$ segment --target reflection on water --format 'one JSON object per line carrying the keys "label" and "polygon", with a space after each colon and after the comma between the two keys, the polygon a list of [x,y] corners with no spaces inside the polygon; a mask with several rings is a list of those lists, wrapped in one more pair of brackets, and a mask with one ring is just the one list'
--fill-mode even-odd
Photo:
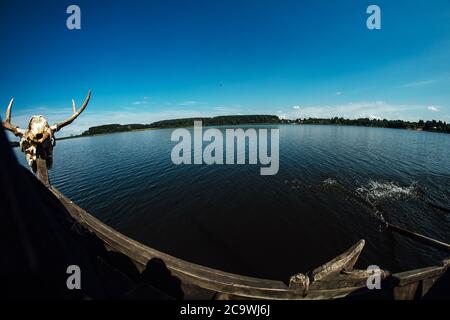
{"label": "reflection on water", "polygon": [[[333,258],[363,237],[367,242],[357,266],[364,267],[373,264],[395,271],[430,265],[443,258],[446,254],[393,233],[382,227],[385,220],[450,243],[450,215],[428,204],[433,203],[445,208],[450,208],[450,135],[402,130],[356,127],[297,125],[280,126],[280,170],[276,176],[259,176],[259,166],[241,165],[209,166],[205,165],[175,166],[170,159],[170,152],[175,143],[170,141],[171,130],[158,130],[116,134],[58,141],[55,151],[55,161],[50,176],[52,183],[71,199],[106,223],[133,238],[165,252],[187,260],[228,271],[262,277],[286,280],[294,273],[308,271]],[[24,164],[24,155],[18,154],[19,161]]]}

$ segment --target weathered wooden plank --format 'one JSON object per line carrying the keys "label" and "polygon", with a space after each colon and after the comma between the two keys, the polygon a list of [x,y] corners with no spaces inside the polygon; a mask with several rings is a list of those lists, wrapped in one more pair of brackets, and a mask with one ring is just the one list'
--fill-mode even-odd
{"label": "weathered wooden plank", "polygon": [[428,292],[431,289],[438,278],[437,277],[435,278],[430,278],[422,280],[422,288],[421,297],[425,296]]}
{"label": "weathered wooden plank", "polygon": [[363,249],[365,244],[365,240],[361,240],[349,249],[345,252],[323,265],[317,268],[312,271],[310,277],[313,282],[332,277],[338,274],[344,270],[351,271],[359,256]]}
{"label": "weathered wooden plank", "polygon": [[408,285],[412,283],[420,282],[422,280],[431,278],[436,277],[444,273],[447,267],[439,266],[432,266],[434,267],[429,267],[398,273],[392,274],[392,278],[397,281],[397,286],[404,286]]}
{"label": "weathered wooden plank", "polygon": [[417,291],[419,287],[420,282],[413,282],[409,284],[404,286],[396,287],[393,289],[394,299],[397,300],[413,300],[417,295]]}
{"label": "weathered wooden plank", "polygon": [[[310,286],[310,290],[323,290],[343,288],[347,287],[352,288],[358,287],[359,288],[365,288],[367,285],[367,279],[374,274],[364,270],[354,270],[350,272],[344,272],[333,277],[320,280],[313,282]],[[389,272],[384,270],[380,270],[380,274],[381,280],[385,279],[389,276]]]}
{"label": "weathered wooden plank", "polygon": [[48,187],[50,186],[48,175],[48,172],[46,160],[40,157],[37,157],[36,162],[36,176],[42,183]]}

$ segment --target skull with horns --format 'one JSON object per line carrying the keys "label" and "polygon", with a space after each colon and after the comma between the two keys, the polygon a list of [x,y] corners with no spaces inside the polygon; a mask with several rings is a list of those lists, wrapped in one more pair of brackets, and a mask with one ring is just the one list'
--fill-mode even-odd
{"label": "skull with horns", "polygon": [[66,126],[72,123],[85,109],[90,99],[91,91],[89,91],[86,99],[81,107],[77,112],[75,103],[72,99],[73,114],[66,120],[50,126],[44,116],[40,115],[36,115],[32,116],[26,129],[21,129],[11,123],[11,111],[14,100],[14,97],[10,102],[6,112],[6,117],[3,123],[3,127],[7,130],[11,131],[15,136],[20,137],[20,145],[21,149],[26,155],[27,162],[35,173],[37,169],[36,162],[38,158],[45,160],[47,168],[50,169],[52,165],[53,155],[53,148],[55,145],[55,139],[54,134]]}

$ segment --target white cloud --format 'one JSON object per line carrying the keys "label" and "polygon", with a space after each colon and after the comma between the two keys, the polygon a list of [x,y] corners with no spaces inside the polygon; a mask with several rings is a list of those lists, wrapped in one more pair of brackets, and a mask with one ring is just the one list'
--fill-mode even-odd
{"label": "white cloud", "polygon": [[196,101],[190,100],[192,101],[184,101],[178,104],[178,105],[183,106],[188,106],[196,104]]}
{"label": "white cloud", "polygon": [[407,88],[422,86],[429,85],[437,82],[437,80],[422,80],[424,81],[419,81],[407,83],[403,85],[402,86],[402,87]]}
{"label": "white cloud", "polygon": [[438,112],[440,111],[438,107],[434,106],[427,106],[427,110],[434,112]]}
{"label": "white cloud", "polygon": [[336,94],[338,96],[340,96],[342,93],[339,91],[337,91]]}
{"label": "white cloud", "polygon": [[150,97],[146,96],[141,100],[135,101],[131,104],[136,105],[145,105],[149,103],[149,101]]}
{"label": "white cloud", "polygon": [[187,100],[189,101],[184,101],[177,104],[179,106],[186,106],[199,105],[203,105],[207,103],[199,101],[193,100]]}
{"label": "white cloud", "polygon": [[219,116],[230,115],[234,115],[239,114],[237,115],[242,115],[242,107],[238,105],[234,105],[230,106],[218,106],[213,108],[214,112],[214,114],[212,115]]}
{"label": "white cloud", "polygon": [[428,118],[426,115],[427,105],[422,105],[394,104],[382,101],[374,101],[370,102],[350,102],[346,104],[324,105],[302,106],[302,108],[298,110],[293,110],[292,113],[287,115],[290,119],[303,118],[322,118],[341,117],[351,119],[362,118],[385,119],[399,119],[409,121],[416,121],[420,119],[426,120]]}
{"label": "white cloud", "polygon": [[300,106],[299,105],[295,105],[294,107],[293,105],[293,109],[298,110],[300,109]]}
{"label": "white cloud", "polygon": [[278,117],[281,119],[287,119],[287,117],[286,112],[285,114],[282,110],[278,110],[277,113],[278,113]]}

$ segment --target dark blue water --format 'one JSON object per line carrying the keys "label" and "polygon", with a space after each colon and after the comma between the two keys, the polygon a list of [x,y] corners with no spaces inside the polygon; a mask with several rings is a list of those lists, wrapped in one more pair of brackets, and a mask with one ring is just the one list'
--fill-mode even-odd
{"label": "dark blue water", "polygon": [[[450,243],[450,214],[428,206],[427,201],[450,208],[450,135],[424,132],[378,128],[298,125],[277,126],[280,130],[280,170],[276,176],[259,176],[259,165],[173,165],[169,155],[175,143],[170,141],[171,130],[157,130],[115,134],[58,141],[55,151],[54,167],[50,173],[51,181],[56,187],[82,207],[116,229],[137,240],[165,252],[187,260],[227,271],[261,277],[285,280],[294,273],[306,272],[328,261],[361,239],[366,239],[366,246],[357,266],[363,268],[375,264],[392,271],[397,271],[432,265],[445,257],[443,253],[382,228],[384,220]],[[20,161],[24,164],[24,155],[18,154]]]}

